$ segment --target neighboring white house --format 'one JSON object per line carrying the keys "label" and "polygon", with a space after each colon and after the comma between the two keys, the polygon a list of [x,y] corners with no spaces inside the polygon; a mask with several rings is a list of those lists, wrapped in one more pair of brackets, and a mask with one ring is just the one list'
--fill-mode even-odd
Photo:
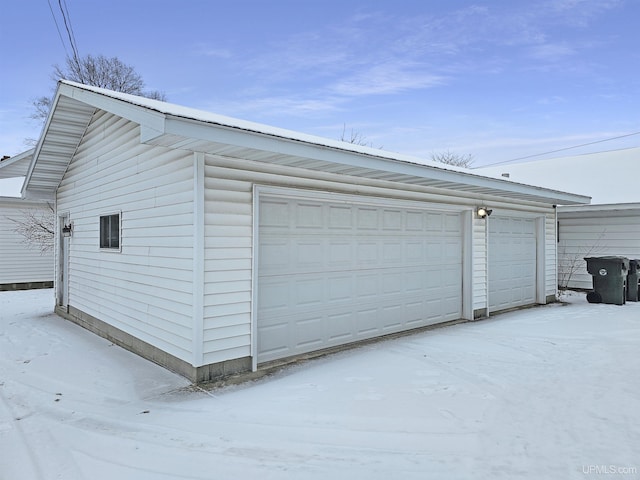
{"label": "neighboring white house", "polygon": [[481,174],[541,186],[547,188],[577,192],[590,196],[592,204],[634,203],[640,200],[640,191],[638,187],[638,179],[640,175],[640,147],[630,148],[572,156],[494,166],[480,167],[473,170]]}
{"label": "neighboring white house", "polygon": [[559,230],[558,234],[559,274],[559,286],[580,289],[592,289],[592,277],[587,271],[584,257],[592,257],[613,255],[626,257],[630,259],[640,259],[640,203],[620,203],[614,204],[588,205],[558,208],[558,215]]}
{"label": "neighboring white house", "polygon": [[[52,287],[54,275],[54,257],[53,250],[44,253],[36,246],[29,245],[25,240],[16,230],[19,222],[24,222],[29,212],[34,213],[37,217],[42,212],[46,214],[49,209],[45,201],[29,201],[19,198],[4,195],[4,191],[0,189],[0,290],[8,290]],[[12,181],[12,186],[22,182],[28,170],[33,154],[33,149],[22,154],[0,161],[0,183],[7,181]],[[8,193],[18,193],[12,191]]]}
{"label": "neighboring white house", "polygon": [[592,197],[592,205],[558,207],[558,280],[561,288],[592,289],[592,277],[588,274],[584,257],[595,256],[625,256],[631,259],[640,259],[640,147],[618,150],[499,166],[479,168],[475,171],[496,176],[508,175],[509,180],[529,183],[549,188],[565,189],[584,193]]}
{"label": "neighboring white house", "polygon": [[[502,310],[556,299],[556,238],[555,205],[586,203],[588,197],[491,178],[466,170],[373,149],[234,119],[153,100],[62,81],[25,182],[24,195],[34,199],[55,193],[58,221],[56,272],[56,311],[61,315],[197,382],[306,353],[447,321],[478,318]],[[478,215],[479,206],[493,211],[489,218]]]}

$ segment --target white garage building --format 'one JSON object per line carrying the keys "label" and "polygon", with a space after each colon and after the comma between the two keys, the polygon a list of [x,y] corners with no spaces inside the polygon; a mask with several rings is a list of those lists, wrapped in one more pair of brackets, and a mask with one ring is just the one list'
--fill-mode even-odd
{"label": "white garage building", "polygon": [[[472,320],[500,310],[551,301],[556,296],[556,206],[589,202],[588,197],[515,183],[383,151],[251,123],[152,100],[62,81],[26,181],[25,193],[35,198],[55,191],[58,220],[56,312],[197,382],[257,368],[262,364],[365,339],[459,319]],[[493,211],[489,217],[478,216],[479,206]]]}

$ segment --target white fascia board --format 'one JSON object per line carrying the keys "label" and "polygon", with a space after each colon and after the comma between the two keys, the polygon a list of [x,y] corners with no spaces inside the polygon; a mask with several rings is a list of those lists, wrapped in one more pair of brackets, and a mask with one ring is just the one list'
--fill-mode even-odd
{"label": "white fascia board", "polygon": [[598,218],[621,217],[636,217],[640,216],[640,203],[622,203],[620,204],[608,204],[582,205],[566,207],[559,207],[557,212],[559,219],[581,218]]}
{"label": "white fascia board", "polygon": [[600,204],[571,206],[567,206],[559,207],[559,211],[564,212],[589,212],[608,211],[640,210],[640,203],[615,203],[613,204]]}
{"label": "white fascia board", "polygon": [[47,205],[51,201],[44,199],[40,200],[36,199],[28,199],[17,197],[8,197],[0,196],[0,207],[8,205],[11,206],[17,206],[21,207],[28,206],[42,206]]}
{"label": "white fascia board", "polygon": [[28,197],[27,190],[38,157],[51,122],[60,97],[60,89],[62,85],[59,83],[54,99],[44,126],[43,127],[42,132],[35,147],[30,165],[24,180],[21,192],[22,197]]}
{"label": "white fascia board", "polygon": [[23,199],[28,200],[37,201],[52,202],[55,196],[51,190],[39,190],[29,189],[23,192]]}
{"label": "white fascia board", "polygon": [[484,176],[472,173],[456,171],[415,163],[385,155],[355,152],[349,149],[340,149],[335,147],[304,142],[296,139],[279,137],[267,134],[193,120],[168,116],[165,125],[165,133],[223,144],[240,146],[253,149],[356,167],[366,168],[448,182],[494,189],[506,192],[531,195],[547,198],[554,203],[571,204],[590,202],[590,197],[547,189]]}
{"label": "white fascia board", "polygon": [[109,112],[138,124],[144,125],[146,129],[150,129],[162,133],[164,130],[165,115],[147,108],[120,100],[112,97],[73,86],[66,83],[60,83],[58,91],[58,95],[64,95],[96,108]]}

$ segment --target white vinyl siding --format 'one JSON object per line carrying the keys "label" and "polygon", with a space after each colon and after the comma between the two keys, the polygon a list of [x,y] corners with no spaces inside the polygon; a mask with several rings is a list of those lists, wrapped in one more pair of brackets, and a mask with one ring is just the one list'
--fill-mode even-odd
{"label": "white vinyl siding", "polygon": [[[110,324],[185,361],[192,363],[193,237],[193,155],[189,152],[139,145],[139,127],[123,119],[98,111],[89,126],[86,134],[60,185],[57,197],[57,211],[67,213],[74,226],[69,255],[69,305]],[[121,211],[121,253],[115,255],[108,249],[99,249],[100,216]]]}
{"label": "white vinyl siding", "polygon": [[592,289],[592,277],[587,271],[584,257],[615,255],[635,259],[640,258],[640,214],[626,216],[614,215],[603,211],[594,213],[588,216],[583,215],[572,217],[570,213],[559,212],[559,240],[558,244],[559,270],[558,276],[560,284],[566,283],[569,275],[568,288]]}
{"label": "white vinyl siding", "polygon": [[556,254],[557,240],[556,219],[554,214],[547,214],[545,217],[545,243],[544,247],[545,253],[545,295],[548,297],[557,295],[557,273]]}
{"label": "white vinyl siding", "polygon": [[250,356],[252,253],[252,183],[229,179],[227,172],[205,164],[205,266],[203,351],[205,364]]}
{"label": "white vinyl siding", "polygon": [[487,222],[485,219],[476,218],[474,213],[473,228],[473,283],[472,287],[473,291],[473,307],[474,311],[478,310],[483,311],[487,306],[487,285],[488,265],[486,240],[487,236],[486,228]]}
{"label": "white vinyl siding", "polygon": [[36,205],[16,199],[6,200],[0,199],[0,259],[0,284],[5,284],[39,282],[52,282],[54,277],[54,262],[53,249],[43,254],[37,246],[25,243],[25,238],[15,231],[17,226],[14,220],[24,221],[26,212],[33,212],[37,215],[54,215],[46,205]]}

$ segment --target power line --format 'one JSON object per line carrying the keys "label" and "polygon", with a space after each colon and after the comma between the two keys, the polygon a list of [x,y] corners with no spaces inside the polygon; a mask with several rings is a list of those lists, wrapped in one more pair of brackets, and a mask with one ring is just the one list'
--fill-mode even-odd
{"label": "power line", "polygon": [[510,163],[515,161],[528,159],[569,150],[582,147],[606,142],[636,135],[640,135],[640,131],[632,133],[596,141],[555,150],[542,153],[525,156],[503,161],[485,165],[486,166],[492,166]]}
{"label": "power line", "polygon": [[69,24],[69,29],[71,33],[71,36],[73,40],[73,44],[74,50],[77,56],[79,56],[76,39],[75,38],[75,32],[74,32],[69,12],[68,7],[66,3],[66,0],[63,0],[64,7],[64,11],[66,14],[65,18],[68,18]]}
{"label": "power line", "polygon": [[52,16],[59,36],[61,42],[66,55],[68,58],[68,51],[67,49],[64,41],[54,12],[50,0],[47,0],[49,5]]}
{"label": "power line", "polygon": [[[63,8],[63,0],[58,0],[58,5],[63,17],[65,27],[69,38],[69,42],[73,53],[73,59],[77,67],[80,65],[79,58],[77,47],[73,33],[70,20],[68,13],[68,9],[66,12],[66,1]],[[81,75],[80,69],[78,67],[78,73]],[[82,80],[82,78],[79,79]]]}

